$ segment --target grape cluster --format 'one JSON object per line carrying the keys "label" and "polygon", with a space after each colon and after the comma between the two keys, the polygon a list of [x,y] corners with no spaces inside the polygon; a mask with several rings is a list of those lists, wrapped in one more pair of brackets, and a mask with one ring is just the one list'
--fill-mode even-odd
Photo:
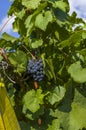
{"label": "grape cluster", "polygon": [[33,77],[34,81],[42,81],[44,76],[43,67],[43,63],[41,59],[37,60],[31,59],[33,60],[29,60],[28,66],[27,70],[28,68],[28,74],[31,74]]}

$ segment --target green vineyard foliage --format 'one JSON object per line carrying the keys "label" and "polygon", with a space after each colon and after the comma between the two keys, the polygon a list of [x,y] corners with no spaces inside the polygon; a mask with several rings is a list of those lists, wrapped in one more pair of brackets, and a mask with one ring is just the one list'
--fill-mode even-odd
{"label": "green vineyard foliage", "polygon": [[[0,72],[1,76],[4,80],[5,84],[6,84],[8,93],[13,106],[20,125],[22,130],[85,130],[86,128],[86,68],[86,27],[85,23],[81,18],[77,18],[77,14],[74,12],[69,16],[69,8],[70,10],[69,4],[67,0],[14,0],[11,5],[8,11],[8,16],[14,16],[15,18],[13,24],[13,28],[14,32],[17,32],[19,37],[15,37],[8,34],[5,31],[0,38],[0,48],[5,51],[0,55],[0,68],[1,66]],[[44,76],[43,80],[39,82],[35,82],[32,77],[27,71],[28,61],[33,59],[42,59],[43,62]]]}

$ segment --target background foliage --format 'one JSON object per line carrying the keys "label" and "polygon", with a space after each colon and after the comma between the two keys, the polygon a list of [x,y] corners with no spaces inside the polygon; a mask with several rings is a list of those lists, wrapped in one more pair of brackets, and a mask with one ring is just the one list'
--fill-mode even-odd
{"label": "background foliage", "polygon": [[[1,64],[4,60],[8,65],[6,69],[4,63],[1,70],[1,76],[4,80],[12,103],[22,130],[82,130],[86,130],[86,43],[85,45],[86,39],[86,32],[85,23],[82,19],[78,18],[75,12],[70,16],[69,13],[69,5],[67,0],[21,0],[14,0],[8,12],[8,16],[16,15],[15,21],[13,24],[13,30],[19,33],[19,38],[11,36],[5,32],[0,39],[0,47],[5,50],[5,56],[0,56],[0,60]],[[36,90],[35,83],[32,78],[27,72],[27,65],[29,60],[35,57],[38,59],[42,58],[44,67],[44,77],[43,81],[36,83],[37,88]]]}

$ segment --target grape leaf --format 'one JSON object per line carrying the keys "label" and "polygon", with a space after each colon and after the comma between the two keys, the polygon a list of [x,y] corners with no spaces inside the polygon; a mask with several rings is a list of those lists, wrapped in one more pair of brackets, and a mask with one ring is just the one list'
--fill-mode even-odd
{"label": "grape leaf", "polygon": [[26,0],[22,0],[22,5],[23,5],[29,9],[36,9],[40,3],[41,0],[28,0],[30,1]]}
{"label": "grape leaf", "polygon": [[48,100],[52,106],[53,105],[56,103],[59,103],[63,98],[65,94],[65,88],[64,88],[60,86],[58,88],[57,86],[51,94],[50,92],[50,95],[48,96]]}
{"label": "grape leaf", "polygon": [[[81,90],[77,91],[79,90],[75,90],[75,94],[74,101],[72,104],[72,110],[69,115],[70,119],[69,117],[69,129],[67,130],[80,130],[78,129],[86,128],[86,99],[83,94],[86,93],[86,90],[82,89],[84,90]],[[82,91],[82,94],[79,92],[80,91]],[[85,95],[86,97],[86,94]]]}
{"label": "grape leaf", "polygon": [[86,39],[86,31],[83,31],[82,34],[82,38],[85,39]]}
{"label": "grape leaf", "polygon": [[43,30],[44,31],[45,31],[49,22],[52,22],[53,19],[51,11],[48,11],[44,12],[44,14],[41,13],[37,15],[35,22],[35,26]]}
{"label": "grape leaf", "polygon": [[24,21],[22,20],[18,17],[17,17],[15,21],[13,23],[13,28],[14,32],[17,32],[21,35],[25,35],[26,33],[26,29],[24,25]]}
{"label": "grape leaf", "polygon": [[34,42],[32,42],[31,46],[33,47],[31,48],[36,48],[40,47],[43,43],[42,38],[41,40],[37,40]]}
{"label": "grape leaf", "polygon": [[17,38],[16,38],[10,35],[5,32],[2,34],[2,38],[7,41],[15,42],[15,41],[19,39]]}
{"label": "grape leaf", "polygon": [[67,46],[71,46],[71,44],[75,44],[80,42],[82,39],[82,33],[77,32],[77,33],[72,34],[68,39],[63,41],[60,43],[59,42],[59,46],[61,46],[63,48]]}
{"label": "grape leaf", "polygon": [[[75,89],[75,94],[73,102],[71,104],[71,108],[69,112],[65,112],[65,108],[63,108],[67,106],[65,105],[69,105],[65,102],[64,107],[61,107],[62,104],[59,105],[59,109],[55,110],[55,113],[54,111],[52,112],[51,110],[51,115],[58,118],[59,121],[61,125],[64,130],[79,130],[79,129],[81,130],[82,128],[86,128],[86,97],[85,99],[86,94],[86,90],[83,89],[83,91],[81,90],[77,91],[79,90]],[[69,99],[70,97],[72,95],[69,95]]]}
{"label": "grape leaf", "polygon": [[25,25],[27,29],[27,37],[28,35],[31,31],[33,27],[34,23],[34,17],[35,16],[31,15],[30,16],[29,15],[25,21]]}
{"label": "grape leaf", "polygon": [[25,106],[27,110],[29,110],[33,113],[34,113],[40,108],[40,104],[43,104],[43,99],[44,95],[42,93],[41,95],[42,91],[43,90],[39,89],[36,91],[32,89],[33,90],[28,91],[25,95],[23,99],[24,106]]}
{"label": "grape leaf", "polygon": [[19,123],[22,130],[30,130],[30,124],[23,121],[20,121]]}
{"label": "grape leaf", "polygon": [[17,15],[18,18],[22,19],[25,14],[25,10],[23,8]]}
{"label": "grape leaf", "polygon": [[[18,51],[10,54],[8,58],[11,64],[15,67],[15,71],[19,73],[24,72],[26,69],[27,63],[27,59],[26,54],[22,51],[18,50]],[[20,59],[20,57],[21,57],[21,58]]]}
{"label": "grape leaf", "polygon": [[82,68],[82,67],[79,61],[77,62],[76,62],[71,65],[70,66],[68,70],[69,75],[70,74],[74,81],[79,82],[77,83],[82,83],[86,82],[86,68]]}
{"label": "grape leaf", "polygon": [[48,125],[48,129],[46,130],[62,130],[60,128],[60,124],[58,119],[54,119],[52,122],[52,125]]}
{"label": "grape leaf", "polygon": [[66,2],[60,1],[56,1],[54,4],[55,9],[56,8],[59,8],[65,12],[66,12],[67,7],[68,9],[68,4]]}

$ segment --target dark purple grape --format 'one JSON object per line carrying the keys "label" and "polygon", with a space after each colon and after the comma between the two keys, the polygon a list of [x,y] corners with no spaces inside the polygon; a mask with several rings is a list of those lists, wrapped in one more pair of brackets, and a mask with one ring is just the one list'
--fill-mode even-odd
{"label": "dark purple grape", "polygon": [[41,59],[40,58],[39,63],[43,63]]}
{"label": "dark purple grape", "polygon": [[42,80],[44,77],[43,67],[43,63],[41,59],[39,60],[35,61],[37,60],[29,60],[27,70],[28,68],[28,74],[32,74],[34,80],[37,81],[42,81]]}

